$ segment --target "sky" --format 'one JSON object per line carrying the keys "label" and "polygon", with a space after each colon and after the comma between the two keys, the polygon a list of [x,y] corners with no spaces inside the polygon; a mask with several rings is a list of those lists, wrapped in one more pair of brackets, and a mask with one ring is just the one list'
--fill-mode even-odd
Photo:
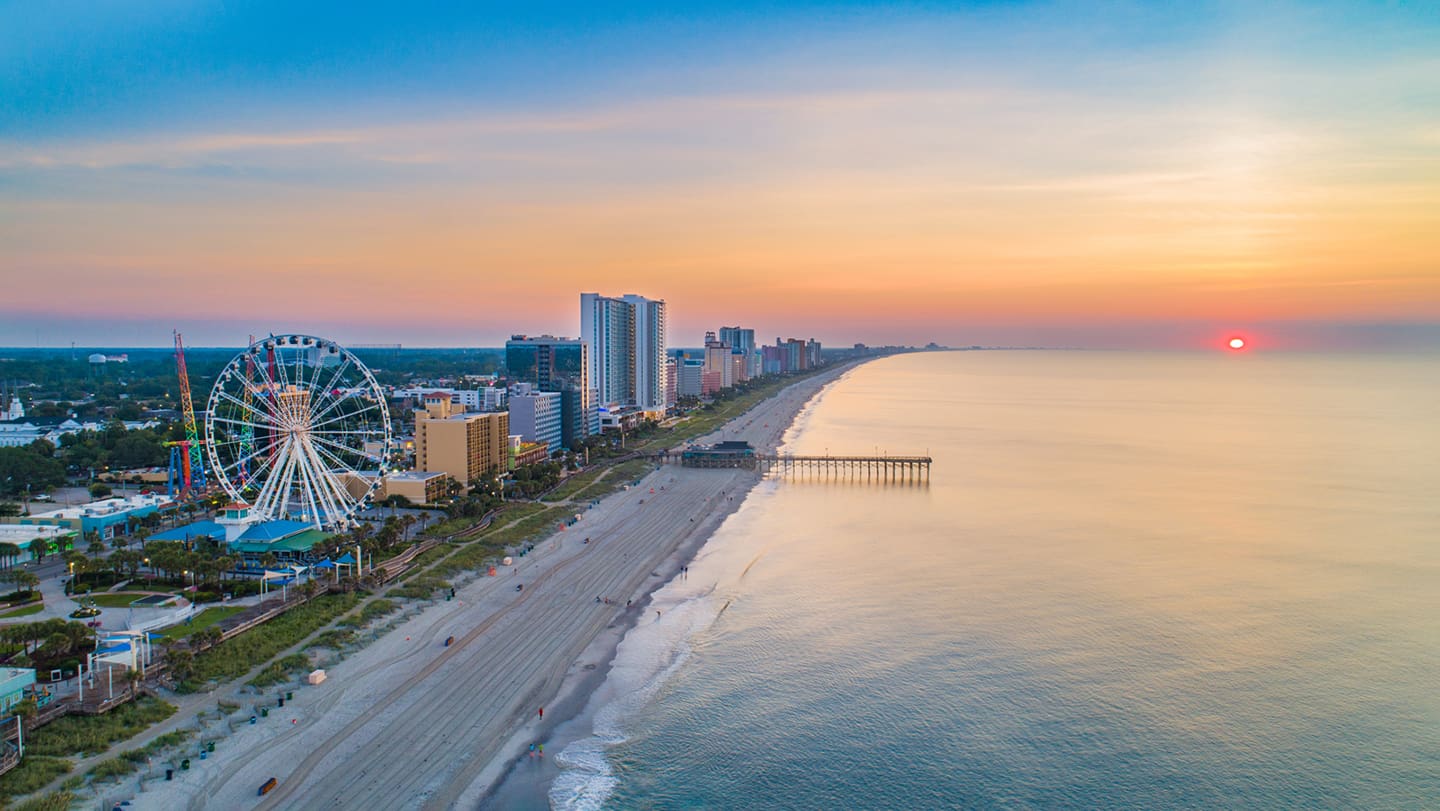
{"label": "sky", "polygon": [[579,292],[666,298],[673,346],[697,346],[705,329],[740,323],[763,337],[815,337],[829,344],[919,343],[1189,348],[1242,332],[1276,348],[1440,346],[1440,15],[1430,3],[733,3],[519,4],[262,2],[0,3],[0,345],[164,345],[177,327],[192,345],[240,345],[250,333],[302,331],[351,342],[493,347],[513,333],[577,334]]}

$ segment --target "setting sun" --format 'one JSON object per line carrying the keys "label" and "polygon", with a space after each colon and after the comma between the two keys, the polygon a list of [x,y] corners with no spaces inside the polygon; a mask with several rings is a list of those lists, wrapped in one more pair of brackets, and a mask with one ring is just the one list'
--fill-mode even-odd
{"label": "setting sun", "polygon": [[1233,337],[1228,342],[1228,346],[1233,350],[1241,350],[1245,348],[1246,344],[1245,339],[1238,337]]}

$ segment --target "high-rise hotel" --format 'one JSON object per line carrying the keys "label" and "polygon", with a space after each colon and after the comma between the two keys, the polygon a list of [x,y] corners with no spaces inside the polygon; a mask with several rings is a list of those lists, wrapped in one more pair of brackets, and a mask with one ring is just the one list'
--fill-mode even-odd
{"label": "high-rise hotel", "polygon": [[612,298],[593,293],[581,293],[581,338],[589,345],[590,385],[598,394],[599,404],[610,409],[634,408],[655,416],[662,415],[666,409],[667,371],[665,302],[634,295]]}

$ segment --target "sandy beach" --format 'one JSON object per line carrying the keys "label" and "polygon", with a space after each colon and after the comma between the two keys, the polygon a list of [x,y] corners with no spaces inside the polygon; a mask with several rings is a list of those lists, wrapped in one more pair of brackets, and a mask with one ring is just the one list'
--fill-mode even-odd
{"label": "sandy beach", "polygon": [[[218,747],[216,756],[177,774],[174,782],[151,783],[132,803],[140,809],[325,808],[473,808],[533,743],[580,709],[600,679],[622,635],[639,617],[647,596],[673,576],[738,504],[759,475],[744,470],[699,470],[665,466],[647,475],[638,485],[608,497],[567,530],[557,532],[496,577],[479,577],[457,587],[457,600],[437,602],[331,669],[324,684],[299,688],[283,709],[273,707],[263,723],[242,726]],[[804,404],[844,368],[797,382],[701,441],[744,439],[759,447],[773,448]],[[257,797],[257,788],[272,776],[280,782],[266,798]]]}

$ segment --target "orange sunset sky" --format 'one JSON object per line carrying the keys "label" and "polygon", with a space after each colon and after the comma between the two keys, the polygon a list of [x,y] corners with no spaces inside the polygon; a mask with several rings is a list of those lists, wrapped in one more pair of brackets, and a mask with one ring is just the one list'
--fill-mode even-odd
{"label": "orange sunset sky", "polygon": [[1434,340],[1440,311],[1440,27],[1419,6],[1214,4],[1169,11],[1138,5],[1065,4],[702,6],[687,14],[642,5],[615,17],[567,5],[514,11],[416,6],[340,16],[261,3],[242,11],[158,4],[143,11],[0,11],[0,131],[0,345],[162,345],[176,326],[194,343],[232,345],[265,329],[322,332],[343,340],[433,345],[496,345],[513,332],[576,333],[580,291],[667,298],[674,346],[693,345],[721,323],[839,343],[915,342],[1185,347],[1237,328],[1292,346]]}

